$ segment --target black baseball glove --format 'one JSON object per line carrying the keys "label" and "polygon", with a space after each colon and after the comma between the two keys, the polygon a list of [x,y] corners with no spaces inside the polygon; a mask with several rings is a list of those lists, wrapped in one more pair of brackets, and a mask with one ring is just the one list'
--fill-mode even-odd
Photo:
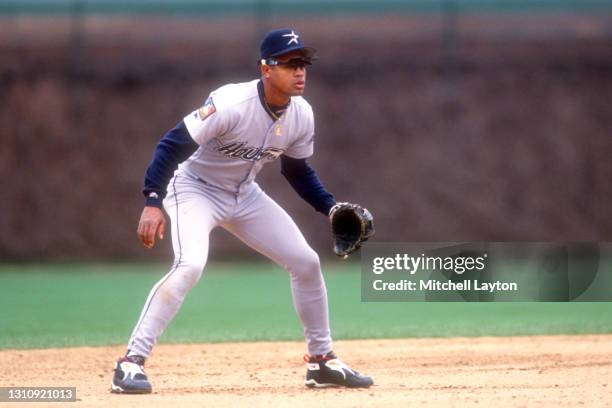
{"label": "black baseball glove", "polygon": [[334,242],[334,253],[338,256],[344,259],[351,253],[360,248],[362,242],[374,235],[373,217],[367,209],[359,205],[345,202],[341,202],[334,205],[330,211],[329,217],[331,222],[332,234]]}

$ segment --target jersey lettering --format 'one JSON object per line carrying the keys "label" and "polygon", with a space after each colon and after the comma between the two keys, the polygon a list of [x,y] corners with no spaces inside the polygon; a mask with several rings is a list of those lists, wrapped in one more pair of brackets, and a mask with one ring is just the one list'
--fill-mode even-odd
{"label": "jersey lettering", "polygon": [[278,148],[270,147],[265,148],[248,146],[245,142],[233,142],[228,144],[220,146],[216,150],[226,156],[233,158],[239,158],[246,161],[258,161],[263,159],[276,160],[283,152],[283,150]]}

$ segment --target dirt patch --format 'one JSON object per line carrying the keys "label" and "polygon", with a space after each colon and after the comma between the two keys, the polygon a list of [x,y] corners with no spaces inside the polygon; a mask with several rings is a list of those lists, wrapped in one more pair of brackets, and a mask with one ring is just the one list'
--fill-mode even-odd
{"label": "dirt patch", "polygon": [[[406,406],[555,406],[612,406],[612,335],[597,336],[549,336],[494,338],[413,339],[337,341],[334,348],[344,360],[359,370],[373,376],[376,385],[366,390],[329,389],[309,390],[303,386],[304,366],[301,359],[304,344],[296,342],[200,344],[196,345],[159,345],[147,364],[147,371],[154,387],[154,394],[135,396],[109,394],[112,361],[123,352],[123,346],[32,350],[0,350],[0,386],[76,386],[78,402],[69,406],[136,406],[173,407],[278,406],[307,407]],[[35,403],[23,405],[42,406]]]}

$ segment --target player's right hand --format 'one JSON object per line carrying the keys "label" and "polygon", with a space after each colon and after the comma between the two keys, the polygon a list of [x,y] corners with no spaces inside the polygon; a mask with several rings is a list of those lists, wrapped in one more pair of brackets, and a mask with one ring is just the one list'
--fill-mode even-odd
{"label": "player's right hand", "polygon": [[163,240],[166,220],[163,212],[160,208],[149,206],[145,206],[142,212],[137,231],[138,237],[145,247],[150,248],[154,246],[156,236]]}

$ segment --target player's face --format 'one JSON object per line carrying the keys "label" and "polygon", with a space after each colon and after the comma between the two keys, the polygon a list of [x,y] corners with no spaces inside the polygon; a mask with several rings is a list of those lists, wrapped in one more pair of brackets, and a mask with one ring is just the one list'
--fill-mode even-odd
{"label": "player's face", "polygon": [[306,81],[306,63],[299,52],[293,52],[277,58],[278,64],[270,67],[270,81],[272,86],[281,93],[287,96],[298,96],[303,94]]}

